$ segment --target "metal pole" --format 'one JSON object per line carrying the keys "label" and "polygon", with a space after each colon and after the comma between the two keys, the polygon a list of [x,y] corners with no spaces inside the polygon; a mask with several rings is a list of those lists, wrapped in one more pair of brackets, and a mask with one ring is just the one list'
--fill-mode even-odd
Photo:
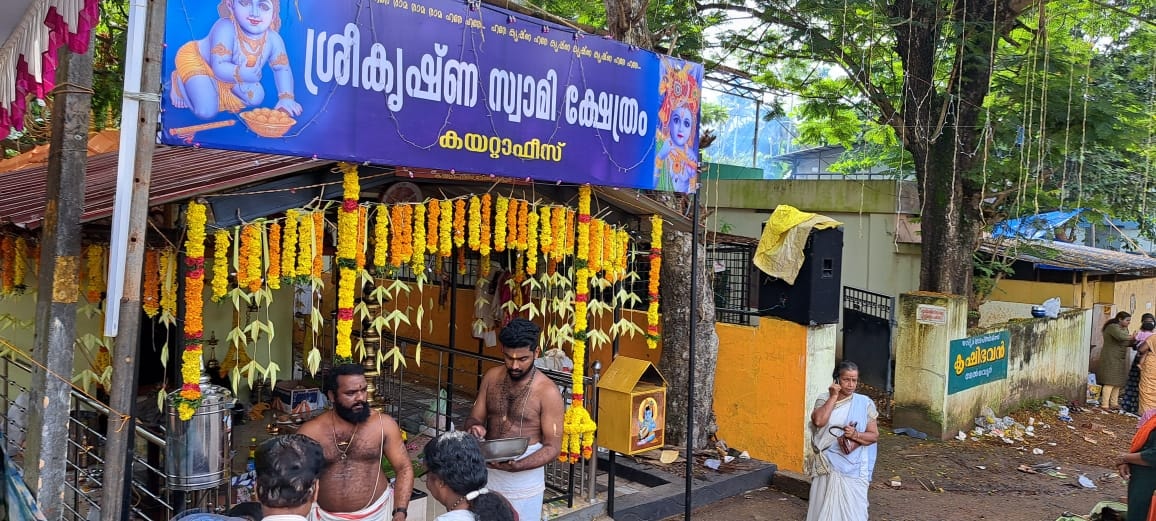
{"label": "metal pole", "polygon": [[81,217],[84,205],[87,155],[87,136],[90,118],[93,73],[92,42],[85,54],[74,54],[66,46],[60,49],[51,115],[51,139],[46,190],[47,198],[41,238],[33,361],[35,365],[29,390],[30,407],[37,414],[29,414],[28,436],[24,462],[25,480],[36,496],[46,518],[51,521],[61,518],[65,503],[70,395],[74,356],[81,259]]}
{"label": "metal pole", "polygon": [[[450,352],[447,367],[447,397],[444,429],[448,431],[451,425],[453,416],[452,403],[453,375],[455,363],[453,352],[456,347],[457,317],[457,286],[458,268],[457,255],[450,255],[450,281],[451,285],[450,298],[450,307],[449,332],[448,341]],[[435,396],[435,403],[437,403],[439,396]]]}
{"label": "metal pole", "polygon": [[759,133],[760,127],[761,99],[756,100],[754,123],[754,129],[752,153],[752,168],[757,168],[758,164]]}
{"label": "metal pole", "polygon": [[695,370],[696,364],[695,350],[698,316],[699,298],[698,283],[698,245],[700,208],[699,193],[697,189],[692,195],[692,205],[691,278],[691,312],[689,330],[689,342],[687,369],[687,385],[688,389],[687,412],[685,498],[685,504],[684,519],[690,520],[692,515],[694,450],[694,426]]}
{"label": "metal pole", "polygon": [[[593,372],[593,377],[590,383],[590,388],[593,392],[588,394],[591,396],[591,406],[590,410],[596,424],[598,420],[597,414],[598,408],[598,397],[597,385],[600,378],[600,374],[602,367],[601,362],[596,360],[592,366]],[[587,496],[588,501],[592,503],[596,500],[596,495],[597,451],[595,450],[590,459],[587,471],[587,482],[588,487]]]}
{"label": "metal pole", "polygon": [[[126,77],[126,107],[132,98],[139,107],[139,120],[134,122],[136,147],[128,152],[135,155],[135,170],[132,174],[126,243],[112,247],[126,246],[123,268],[123,292],[119,302],[113,302],[110,295],[109,306],[120,305],[112,361],[112,380],[109,407],[112,411],[107,428],[105,482],[102,492],[101,521],[129,521],[131,510],[132,471],[134,458],[135,398],[138,385],[138,363],[140,338],[142,269],[146,243],[149,194],[157,117],[159,112],[160,80],[164,38],[164,19],[167,0],[148,0],[148,4],[134,0],[130,15],[130,29],[143,28],[145,34],[140,35],[144,55],[137,54],[143,63],[137,83],[142,92],[131,92]],[[123,121],[127,124],[130,116],[126,110]],[[116,284],[110,276],[110,286]]]}
{"label": "metal pole", "polygon": [[[616,469],[616,460],[617,452],[612,450],[608,454],[607,481],[607,515],[613,517],[614,513]],[[617,357],[620,347],[620,341],[617,336],[612,343],[612,360]],[[621,307],[617,305],[614,309],[614,320],[616,324],[621,318]],[[615,295],[621,286],[621,282],[616,282],[615,289]]]}

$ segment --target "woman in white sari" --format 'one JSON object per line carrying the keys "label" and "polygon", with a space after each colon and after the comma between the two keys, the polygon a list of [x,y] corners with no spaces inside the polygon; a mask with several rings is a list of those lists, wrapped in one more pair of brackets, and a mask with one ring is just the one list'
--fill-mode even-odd
{"label": "woman in white sari", "polygon": [[807,521],[866,521],[868,517],[868,490],[876,459],[878,434],[877,419],[878,413],[873,400],[864,395],[855,393],[858,383],[858,366],[852,362],[844,361],[839,364],[834,373],[835,382],[828,388],[829,396],[816,402],[816,407],[811,416],[812,443],[816,454],[812,463],[812,481],[808,510]]}

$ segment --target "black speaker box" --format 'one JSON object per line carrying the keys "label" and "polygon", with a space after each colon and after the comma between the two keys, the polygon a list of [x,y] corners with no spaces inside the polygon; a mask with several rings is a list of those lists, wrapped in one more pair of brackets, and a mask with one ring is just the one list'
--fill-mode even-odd
{"label": "black speaker box", "polygon": [[843,239],[843,230],[836,228],[812,231],[808,237],[804,251],[805,259],[793,286],[759,271],[758,304],[757,308],[762,316],[773,316],[805,325],[838,323],[841,291],[841,274]]}

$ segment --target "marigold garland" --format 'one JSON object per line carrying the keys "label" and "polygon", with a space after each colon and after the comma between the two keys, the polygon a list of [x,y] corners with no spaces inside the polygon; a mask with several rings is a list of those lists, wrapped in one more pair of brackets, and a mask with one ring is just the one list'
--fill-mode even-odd
{"label": "marigold garland", "polygon": [[[510,204],[510,200],[503,196],[498,196],[497,198],[494,218],[493,241],[493,251],[501,253],[506,250],[507,244],[506,245],[507,237],[510,236],[508,229],[508,215]],[[516,238],[516,232],[512,235]]]}
{"label": "marigold garland", "polygon": [[527,212],[527,224],[526,228],[527,238],[527,247],[524,254],[525,260],[525,273],[533,278],[537,273],[538,249],[539,236],[538,238],[538,213],[535,208],[531,211]]}
{"label": "marigold garland", "polygon": [[[105,288],[103,259],[104,255],[104,249],[102,245],[93,244],[88,247],[85,254],[86,260],[86,298],[89,303],[95,304],[100,302],[102,293]],[[5,259],[9,259],[14,249],[14,243],[11,236],[5,236],[0,243],[0,253]],[[12,271],[5,268],[2,279],[2,293],[11,295],[13,287]]]}
{"label": "marigold garland", "polygon": [[259,224],[250,224],[245,226],[243,233],[247,233],[249,244],[247,270],[248,268],[247,281],[247,287],[250,292],[254,293],[260,290],[263,282],[262,278],[263,256],[262,234],[263,225]]}
{"label": "marigold garland", "polygon": [[247,289],[250,283],[251,273],[249,265],[252,257],[251,252],[254,247],[252,243],[252,237],[248,232],[248,225],[243,225],[237,229],[238,249],[236,259],[237,266],[236,273],[237,287],[240,289]]}
{"label": "marigold garland", "polygon": [[565,256],[575,256],[575,212],[568,208],[565,213],[565,241],[566,247]]}
{"label": "marigold garland", "polygon": [[468,243],[470,250],[477,251],[480,249],[481,239],[481,201],[478,196],[472,195],[469,199],[469,214]]}
{"label": "marigold garland", "polygon": [[591,189],[589,185],[582,185],[579,189],[579,197],[577,219],[575,297],[572,355],[574,366],[572,373],[572,395],[571,404],[564,416],[564,435],[559,461],[575,463],[581,458],[590,458],[593,453],[593,434],[596,429],[596,425],[583,405],[584,389],[583,380],[587,342],[587,316],[589,293],[590,268],[587,263],[590,250],[590,232],[591,226],[590,207]]}
{"label": "marigold garland", "polygon": [[525,251],[528,247],[528,202],[525,200],[518,200],[516,215],[517,222],[516,227],[516,248],[520,251]]}
{"label": "marigold garland", "polygon": [[540,213],[539,223],[540,227],[539,234],[539,243],[541,252],[548,257],[552,250],[552,236],[551,209],[546,205],[539,209]]}
{"label": "marigold garland", "polygon": [[340,166],[343,176],[343,202],[338,214],[337,259],[338,274],[336,340],[334,359],[334,365],[353,363],[351,338],[357,261],[356,252],[359,233],[358,227],[360,214],[359,205],[360,189],[356,166],[343,162]]}
{"label": "marigold garland", "polygon": [[647,321],[646,342],[649,349],[657,349],[657,343],[660,338],[658,326],[659,322],[659,281],[662,259],[662,218],[655,214],[651,219],[652,226],[648,292],[649,300],[647,315]]}
{"label": "marigold garland", "polygon": [[214,232],[213,277],[211,283],[211,300],[214,302],[219,302],[227,295],[229,283],[229,273],[228,256],[230,244],[230,235],[227,230],[221,229]]}
{"label": "marigold garland", "polygon": [[325,223],[324,218],[324,211],[317,211],[313,213],[313,223],[314,243],[311,274],[313,278],[319,280],[322,276],[323,260]]}
{"label": "marigold garland", "polygon": [[0,294],[6,295],[10,295],[14,293],[15,285],[15,272],[14,268],[15,260],[15,242],[12,236],[5,235],[0,240]]}
{"label": "marigold garland", "polygon": [[373,264],[376,270],[380,272],[385,268],[388,262],[387,255],[389,251],[389,218],[387,205],[382,204],[378,204],[375,211],[374,230],[374,245]]}
{"label": "marigold garland", "polygon": [[14,275],[13,280],[14,288],[17,293],[23,292],[26,288],[26,262],[28,262],[28,247],[26,239],[18,236],[15,240],[15,248],[13,269]]}
{"label": "marigold garland", "polygon": [[296,265],[298,240],[298,220],[301,213],[294,209],[291,209],[286,212],[281,253],[281,265],[282,281],[286,284],[292,284],[298,274]]}
{"label": "marigold garland", "polygon": [[590,225],[589,230],[589,270],[592,276],[596,276],[602,269],[603,258],[604,222],[600,220],[593,220]]}
{"label": "marigold garland", "polygon": [[393,226],[391,231],[389,252],[390,258],[389,264],[395,268],[400,267],[402,263],[401,259],[402,253],[402,243],[404,239],[404,233],[402,224],[403,218],[403,212],[402,205],[398,204],[390,207],[390,222]]}
{"label": "marigold garland", "polygon": [[457,199],[454,203],[453,226],[453,245],[460,249],[465,243],[466,229],[466,217],[467,213],[466,206],[466,200],[462,199]]}
{"label": "marigold garland", "polygon": [[281,240],[282,228],[279,223],[274,222],[269,225],[268,232],[268,252],[269,256],[266,274],[266,283],[270,289],[275,290],[280,289],[282,276],[281,261],[282,257],[281,252]]}
{"label": "marigold garland", "polygon": [[426,207],[422,204],[417,204],[412,207],[412,211],[414,212],[413,219],[412,237],[413,251],[411,255],[411,269],[415,277],[422,277],[425,269],[425,251],[427,246],[426,229]]}
{"label": "marigold garland", "polygon": [[617,230],[607,223],[604,223],[603,232],[603,244],[602,261],[604,278],[612,283],[617,280],[614,268],[615,266],[614,260],[615,250],[614,245],[616,244]]}
{"label": "marigold garland", "polygon": [[566,250],[565,246],[566,242],[565,235],[566,225],[565,227],[566,210],[562,207],[554,207],[552,214],[552,236],[553,242],[550,259],[556,263],[562,260]]}
{"label": "marigold garland", "polygon": [[175,251],[171,248],[164,248],[160,254],[159,270],[162,279],[161,290],[160,308],[163,322],[176,316],[177,308],[177,297],[178,285],[175,280],[176,266],[176,256]]}
{"label": "marigold garland", "polygon": [[[507,212],[507,249],[519,249],[517,239],[518,237],[518,214],[519,200],[514,199],[510,199],[508,203]],[[520,249],[524,249],[524,239],[523,242],[523,247]]]}
{"label": "marigold garland", "polygon": [[490,256],[492,245],[492,229],[491,225],[492,209],[492,202],[491,195],[487,193],[482,195],[481,202],[481,219],[480,242],[479,252],[481,257],[480,262],[479,272],[482,277],[488,277],[491,269]]}
{"label": "marigold garland", "polygon": [[176,400],[180,419],[188,421],[200,405],[201,397],[200,379],[201,367],[203,327],[203,296],[205,227],[206,217],[204,205],[196,202],[191,202],[188,207],[186,217],[188,227],[185,241],[186,265],[184,338],[185,344],[182,360],[182,387]]}
{"label": "marigold garland", "polygon": [[363,206],[358,206],[358,213],[357,235],[356,256],[356,266],[359,271],[365,268],[366,261],[366,254],[368,231],[367,227],[368,217],[368,208]]}
{"label": "marigold garland", "polygon": [[619,240],[617,244],[618,249],[617,260],[617,274],[620,279],[626,276],[627,271],[630,260],[630,235],[626,230],[622,229],[617,232]]}
{"label": "marigold garland", "polygon": [[160,299],[160,278],[159,255],[158,251],[154,249],[146,249],[144,260],[144,276],[142,290],[142,307],[147,316],[151,319],[155,317],[159,311]]}
{"label": "marigold garland", "polygon": [[437,256],[439,251],[439,232],[440,212],[441,208],[440,203],[437,199],[430,199],[428,202],[428,207],[426,211],[427,218],[426,231],[427,238],[426,245],[426,251],[432,255]]}
{"label": "marigold garland", "polygon": [[400,264],[404,264],[409,263],[412,259],[414,250],[413,241],[413,206],[408,205],[401,205],[400,211],[401,219],[395,226],[401,237],[399,245],[400,251]]}
{"label": "marigold garland", "polygon": [[[448,258],[452,253],[452,245],[451,230],[454,230],[454,217],[453,202],[446,200],[440,201],[440,212],[439,243],[438,253],[443,258]],[[442,265],[439,261],[438,266]]]}
{"label": "marigold garland", "polygon": [[311,215],[306,214],[299,217],[297,230],[299,238],[297,259],[295,272],[296,276],[296,282],[303,284],[308,283],[311,277],[313,261],[313,246],[316,235],[313,231],[313,225],[314,221]]}

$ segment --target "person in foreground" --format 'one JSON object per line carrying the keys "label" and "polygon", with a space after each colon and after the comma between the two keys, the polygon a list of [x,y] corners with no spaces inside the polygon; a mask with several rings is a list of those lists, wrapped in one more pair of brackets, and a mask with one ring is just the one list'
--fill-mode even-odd
{"label": "person in foreground", "polygon": [[530,444],[525,453],[511,461],[489,464],[489,488],[500,493],[513,505],[521,521],[540,521],[545,486],[545,465],[559,456],[563,431],[564,406],[560,392],[550,378],[541,374],[534,366],[541,328],[525,318],[514,318],[499,334],[505,365],[488,370],[484,376],[470,416],[465,423],[468,432],[481,439],[493,440],[514,437],[527,437]]}
{"label": "person in foreground", "polygon": [[315,440],[300,434],[289,434],[268,439],[261,443],[256,450],[256,494],[261,506],[264,521],[305,521],[311,510],[320,490],[319,479],[324,468],[325,461],[322,447]]}
{"label": "person in foreground", "polygon": [[878,433],[877,419],[878,413],[873,400],[864,395],[855,393],[859,378],[858,366],[852,362],[842,361],[833,374],[835,380],[828,389],[829,396],[818,400],[811,416],[812,442],[816,454],[813,459],[811,473],[813,477],[809,499],[807,521],[866,521],[868,517],[868,490],[876,460]]}
{"label": "person in foreground", "polygon": [[[413,489],[413,468],[396,422],[389,416],[371,409],[367,401],[367,384],[364,368],[357,364],[342,364],[331,369],[327,389],[334,408],[303,424],[299,432],[315,440],[323,447],[327,467],[320,480],[320,496],[310,517],[311,521],[377,521],[382,520],[403,521],[407,518],[409,500]],[[382,468],[382,458],[387,458],[396,472],[396,481],[392,487]]]}
{"label": "person in foreground", "polygon": [[1117,471],[1127,481],[1128,521],[1141,521],[1156,519],[1156,512],[1151,510],[1153,495],[1156,491],[1156,408],[1145,412],[1140,420],[1128,452],[1120,454],[1116,461]]}
{"label": "person in foreground", "polygon": [[486,488],[488,478],[486,465],[477,438],[463,431],[450,431],[442,434],[428,443],[424,450],[427,473],[425,477],[428,490],[434,498],[447,508],[447,512],[437,517],[434,521],[517,521],[517,515],[510,504],[501,495]]}

